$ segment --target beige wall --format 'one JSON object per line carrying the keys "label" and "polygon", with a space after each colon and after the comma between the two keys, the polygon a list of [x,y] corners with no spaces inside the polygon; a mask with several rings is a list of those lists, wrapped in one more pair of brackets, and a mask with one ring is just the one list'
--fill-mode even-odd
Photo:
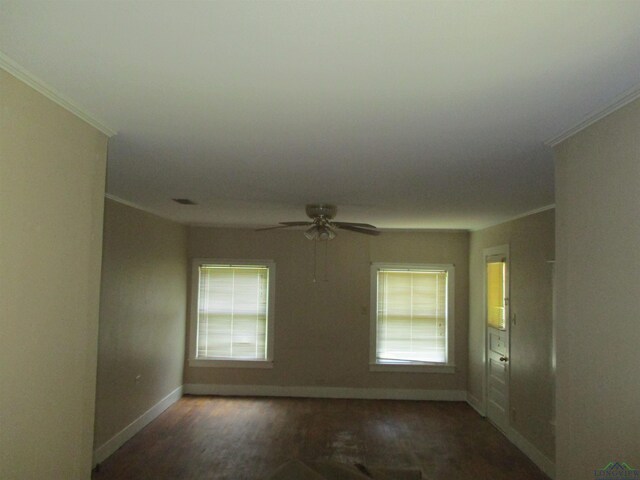
{"label": "beige wall", "polygon": [[90,477],[93,431],[103,197],[107,137],[94,128],[0,69],[0,441],[0,479],[86,479]]}
{"label": "beige wall", "polygon": [[516,314],[516,325],[511,325],[510,382],[510,407],[516,411],[511,426],[551,460],[554,456],[554,440],[551,422],[552,418],[553,381],[551,367],[552,325],[552,267],[548,260],[554,260],[554,210],[543,212],[472,233],[470,241],[470,281],[469,376],[468,389],[471,402],[482,411],[485,400],[484,385],[485,359],[484,276],[483,249],[506,244],[510,247],[510,274],[511,314]]}
{"label": "beige wall", "polygon": [[[322,280],[324,269],[324,249],[320,248],[318,254],[318,282],[313,284],[314,242],[307,240],[300,231],[254,232],[250,230],[202,228],[189,229],[189,258],[205,257],[247,259],[273,259],[276,263],[275,336],[274,369],[232,369],[193,367],[185,369],[185,384],[232,384],[298,386],[321,386],[361,388],[466,390],[468,295],[468,233],[385,233],[375,238],[342,231],[337,238],[328,243],[327,281]],[[370,262],[454,263],[456,267],[455,329],[457,373],[444,374],[369,372],[369,336]]]}
{"label": "beige wall", "polygon": [[615,460],[624,461],[636,468],[640,467],[640,318],[640,101],[637,100],[561,143],[556,149],[557,248],[558,290],[557,370],[557,464],[558,480],[593,477],[593,470]]}
{"label": "beige wall", "polygon": [[95,448],[99,447],[182,384],[182,375],[184,351],[187,274],[186,241],[186,227],[107,199],[105,207],[104,238],[100,316],[98,368],[96,403]]}

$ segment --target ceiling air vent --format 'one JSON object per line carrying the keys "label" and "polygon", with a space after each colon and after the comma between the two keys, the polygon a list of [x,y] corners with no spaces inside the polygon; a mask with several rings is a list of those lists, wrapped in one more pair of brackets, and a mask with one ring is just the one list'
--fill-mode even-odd
{"label": "ceiling air vent", "polygon": [[196,203],[189,199],[183,198],[173,198],[172,200],[177,203],[184,205],[196,205]]}

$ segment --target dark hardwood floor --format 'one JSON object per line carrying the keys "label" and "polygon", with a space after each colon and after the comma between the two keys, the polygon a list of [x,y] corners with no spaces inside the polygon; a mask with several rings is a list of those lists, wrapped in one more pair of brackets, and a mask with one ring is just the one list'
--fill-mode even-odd
{"label": "dark hardwood floor", "polygon": [[477,480],[548,480],[546,476],[498,431],[463,402],[445,402],[279,398],[243,398],[186,396],[171,407],[100,465],[92,478],[98,480],[151,479],[155,480],[180,479],[254,480],[267,478],[274,469],[289,459],[316,460],[332,460],[393,468],[421,468],[425,479],[442,480],[472,479]]}

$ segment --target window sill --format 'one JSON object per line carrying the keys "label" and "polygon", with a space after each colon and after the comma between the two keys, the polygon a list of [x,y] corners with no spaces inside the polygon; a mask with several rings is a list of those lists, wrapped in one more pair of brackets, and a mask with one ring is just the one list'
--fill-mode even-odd
{"label": "window sill", "polygon": [[374,372],[402,372],[425,373],[430,373],[455,374],[455,364],[420,364],[396,363],[398,364],[390,363],[383,364],[369,364],[369,371]]}
{"label": "window sill", "polygon": [[265,369],[269,369],[273,368],[273,361],[236,360],[224,360],[202,359],[189,359],[189,367],[199,367],[222,368],[244,368]]}

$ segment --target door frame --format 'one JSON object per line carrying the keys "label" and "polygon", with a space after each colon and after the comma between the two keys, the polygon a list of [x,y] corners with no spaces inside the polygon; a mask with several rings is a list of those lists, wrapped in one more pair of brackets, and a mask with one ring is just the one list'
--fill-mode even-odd
{"label": "door frame", "polygon": [[[505,257],[506,269],[506,283],[508,303],[505,306],[505,323],[507,326],[507,354],[510,364],[511,352],[511,267],[509,244],[503,244],[483,249],[483,264],[482,268],[483,276],[483,302],[482,300],[483,310],[482,316],[483,324],[483,346],[484,350],[483,389],[483,402],[485,417],[489,419],[489,393],[488,389],[489,383],[489,348],[488,344],[489,340],[487,314],[487,262],[488,258],[499,255]],[[510,390],[510,377],[511,369],[509,364],[507,371],[507,428],[511,423]]]}

